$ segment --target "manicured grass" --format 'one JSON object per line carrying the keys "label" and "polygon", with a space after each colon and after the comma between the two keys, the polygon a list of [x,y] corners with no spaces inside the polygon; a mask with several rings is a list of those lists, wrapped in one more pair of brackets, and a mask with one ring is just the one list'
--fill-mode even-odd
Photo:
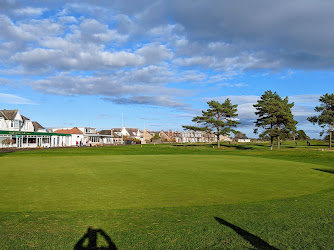
{"label": "manicured grass", "polygon": [[159,249],[172,248],[176,249],[229,248],[233,249],[248,248],[260,248],[268,245],[281,249],[330,249],[334,243],[332,236],[334,232],[334,181],[333,168],[334,152],[318,150],[323,146],[312,148],[293,148],[289,144],[280,151],[270,151],[267,144],[230,145],[226,144],[221,150],[213,149],[211,145],[146,145],[142,146],[59,149],[24,151],[0,155],[0,241],[4,249],[36,248],[41,249],[72,249],[74,245],[90,226],[104,229],[119,249]]}

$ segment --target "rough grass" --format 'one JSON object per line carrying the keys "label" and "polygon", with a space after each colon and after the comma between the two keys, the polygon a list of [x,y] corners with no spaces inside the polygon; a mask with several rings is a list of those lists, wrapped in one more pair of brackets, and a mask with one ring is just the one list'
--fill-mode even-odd
{"label": "rough grass", "polygon": [[163,249],[167,248],[180,249],[228,248],[232,249],[274,247],[280,249],[331,249],[334,242],[332,237],[334,233],[333,210],[334,197],[333,152],[323,151],[319,148],[290,148],[289,144],[280,151],[270,151],[267,144],[233,145],[226,144],[221,150],[212,149],[212,145],[181,146],[155,145],[120,147],[57,149],[26,151],[4,154],[0,158],[0,240],[2,249],[21,249],[26,248],[49,249],[73,249],[74,245],[90,226],[104,229],[119,249]]}

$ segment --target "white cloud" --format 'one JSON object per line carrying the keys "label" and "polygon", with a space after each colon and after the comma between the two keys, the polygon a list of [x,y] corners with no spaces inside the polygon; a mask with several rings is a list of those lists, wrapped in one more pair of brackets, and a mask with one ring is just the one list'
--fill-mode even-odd
{"label": "white cloud", "polygon": [[161,61],[168,60],[172,59],[173,55],[172,51],[169,49],[164,45],[158,44],[156,44],[152,43],[154,44],[149,44],[144,46],[136,51],[137,54],[143,56],[145,59],[146,64],[157,64],[161,62]]}
{"label": "white cloud", "polygon": [[241,83],[219,83],[221,84],[217,84],[216,86],[221,87],[239,87],[237,88],[243,87],[247,87],[248,85],[249,84]]}
{"label": "white cloud", "polygon": [[59,19],[59,21],[63,24],[76,23],[78,22],[76,18],[73,16],[61,16]]}
{"label": "white cloud", "polygon": [[24,7],[26,8],[22,8],[15,10],[15,13],[19,15],[24,15],[35,16],[39,16],[43,14],[43,12],[47,10],[46,8],[38,8],[28,7]]}
{"label": "white cloud", "polygon": [[159,106],[175,108],[182,108],[187,106],[186,104],[178,101],[168,96],[134,96],[127,98],[128,97],[118,98],[102,98],[103,100],[112,102],[117,104],[121,104],[134,105],[132,104],[139,105],[144,105]]}
{"label": "white cloud", "polygon": [[164,84],[155,82],[150,79],[142,79],[146,82],[123,82],[124,79],[131,80],[131,76],[120,78],[116,75],[94,76],[77,76],[67,75],[63,75],[53,76],[46,79],[33,81],[29,83],[33,88],[46,93],[62,95],[99,95],[109,97],[118,97],[142,95],[158,95],[163,92],[166,95],[183,95],[186,91],[179,89],[168,88],[164,86]]}
{"label": "white cloud", "polygon": [[0,103],[5,104],[26,104],[35,105],[37,104],[28,99],[18,96],[10,94],[0,93]]}

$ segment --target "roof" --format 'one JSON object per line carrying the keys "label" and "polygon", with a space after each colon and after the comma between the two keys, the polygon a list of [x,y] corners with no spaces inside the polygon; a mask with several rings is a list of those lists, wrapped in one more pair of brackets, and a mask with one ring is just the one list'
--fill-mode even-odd
{"label": "roof", "polygon": [[100,135],[111,135],[111,130],[102,130],[98,132]]}
{"label": "roof", "polygon": [[22,115],[21,116],[23,120],[23,121],[30,120],[30,119]]}
{"label": "roof", "polygon": [[0,116],[4,117],[7,120],[14,120],[15,117],[18,111],[19,110],[9,110],[3,109],[5,110],[0,110]]}
{"label": "roof", "polygon": [[39,130],[37,129],[46,129],[44,127],[37,122],[35,121],[31,122],[33,123],[35,133],[37,131]]}
{"label": "roof", "polygon": [[138,128],[126,128],[126,130],[130,135],[131,136],[136,136],[138,131]]}
{"label": "roof", "polygon": [[118,134],[115,133],[113,134],[114,138],[122,138],[122,136]]}
{"label": "roof", "polygon": [[65,134],[83,134],[83,132],[79,129],[76,127],[69,129],[62,129],[54,131],[54,133]]}

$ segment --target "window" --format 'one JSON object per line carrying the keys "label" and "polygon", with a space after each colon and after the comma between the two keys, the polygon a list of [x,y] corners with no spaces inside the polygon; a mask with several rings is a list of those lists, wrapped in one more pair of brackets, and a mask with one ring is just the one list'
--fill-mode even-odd
{"label": "window", "polygon": [[11,128],[15,127],[14,126],[14,121],[11,121]]}
{"label": "window", "polygon": [[29,138],[28,139],[28,143],[36,143],[36,136],[35,138],[31,137]]}
{"label": "window", "polygon": [[99,137],[90,137],[92,143],[93,142],[99,142],[99,140],[100,142]]}
{"label": "window", "polygon": [[19,121],[18,120],[14,120],[14,128],[19,128]]}
{"label": "window", "polygon": [[49,143],[49,138],[44,138],[42,139],[43,143]]}

